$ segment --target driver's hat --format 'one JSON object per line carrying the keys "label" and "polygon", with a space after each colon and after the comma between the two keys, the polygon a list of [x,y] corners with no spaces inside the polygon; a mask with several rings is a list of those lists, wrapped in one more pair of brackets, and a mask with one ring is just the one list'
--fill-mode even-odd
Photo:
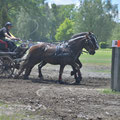
{"label": "driver's hat", "polygon": [[5,25],[5,27],[10,26],[12,27],[13,26],[11,22],[7,22]]}

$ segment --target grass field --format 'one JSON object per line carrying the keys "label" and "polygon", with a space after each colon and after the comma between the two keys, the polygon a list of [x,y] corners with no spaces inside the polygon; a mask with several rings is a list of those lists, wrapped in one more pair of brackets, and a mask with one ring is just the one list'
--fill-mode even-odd
{"label": "grass field", "polygon": [[114,91],[113,91],[110,89],[105,89],[101,90],[102,93],[109,94],[119,94],[120,96],[120,92]]}
{"label": "grass field", "polygon": [[112,49],[100,49],[96,51],[95,55],[91,55],[84,53],[80,56],[80,59],[83,64],[91,64],[105,66],[110,66],[111,65],[112,53]]}

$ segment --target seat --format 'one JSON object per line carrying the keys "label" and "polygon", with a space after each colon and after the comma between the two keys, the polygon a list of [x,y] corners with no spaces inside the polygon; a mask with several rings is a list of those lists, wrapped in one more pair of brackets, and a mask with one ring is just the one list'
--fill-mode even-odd
{"label": "seat", "polygon": [[8,51],[8,46],[7,42],[6,42],[2,40],[0,40],[0,50],[3,51]]}

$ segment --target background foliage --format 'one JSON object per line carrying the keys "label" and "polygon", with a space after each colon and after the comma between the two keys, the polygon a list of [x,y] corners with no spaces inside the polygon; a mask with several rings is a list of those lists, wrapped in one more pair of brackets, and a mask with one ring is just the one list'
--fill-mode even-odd
{"label": "background foliage", "polygon": [[89,31],[93,32],[97,37],[99,42],[106,42],[110,44],[111,46],[111,41],[115,39],[120,39],[120,24],[116,21],[118,14],[118,6],[111,3],[111,0],[80,0],[80,4],[79,6],[73,5],[75,4],[69,5],[60,5],[52,4],[50,7],[48,4],[45,0],[0,0],[0,27],[3,27],[4,25],[7,21],[11,21],[15,27],[12,29],[12,33],[16,36],[21,38],[22,39],[28,40],[32,39],[34,41],[44,41],[51,42],[69,40],[72,35],[80,32]]}

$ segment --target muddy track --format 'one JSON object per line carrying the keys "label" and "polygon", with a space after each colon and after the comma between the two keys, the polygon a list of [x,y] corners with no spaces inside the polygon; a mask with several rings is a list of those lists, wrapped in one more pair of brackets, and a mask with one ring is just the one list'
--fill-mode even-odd
{"label": "muddy track", "polygon": [[[83,73],[83,79],[81,83],[81,85],[73,85],[74,80],[70,75],[70,71],[72,71],[68,68],[66,68],[66,69],[63,76],[65,84],[61,84],[63,85],[57,83],[58,72],[58,68],[53,66],[46,66],[43,70],[44,76],[44,80],[39,80],[37,76],[37,69],[35,68],[32,73],[30,77],[30,80],[26,80],[18,79],[17,80],[11,79],[0,79],[0,101],[3,101],[7,103],[12,104],[22,105],[24,106],[22,110],[26,110],[29,111],[29,114],[34,116],[35,117],[28,120],[84,120],[119,120],[120,118],[120,95],[118,94],[104,94],[102,91],[103,89],[110,88],[110,77],[107,77],[100,74],[94,76],[94,74],[88,73],[90,74]],[[29,118],[25,119],[26,120]]]}

